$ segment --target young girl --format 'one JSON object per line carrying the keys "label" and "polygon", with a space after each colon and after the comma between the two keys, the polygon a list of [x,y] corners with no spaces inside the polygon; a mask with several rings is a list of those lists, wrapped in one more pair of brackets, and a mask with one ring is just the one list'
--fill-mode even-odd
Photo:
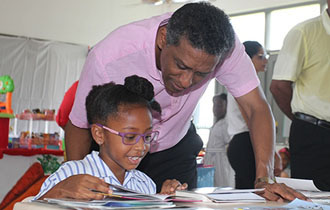
{"label": "young girl", "polygon": [[289,148],[285,147],[281,149],[278,152],[281,158],[282,167],[282,171],[280,175],[280,177],[284,177],[289,178],[290,176],[290,155]]}
{"label": "young girl", "polygon": [[[146,194],[152,194],[156,193],[156,187],[154,182],[145,174],[135,169],[149,150],[150,142],[156,139],[159,132],[152,129],[152,111],[161,112],[160,105],[154,99],[154,93],[152,84],[146,79],[136,76],[130,76],[125,79],[125,85],[110,83],[93,87],[86,99],[87,118],[90,125],[91,134],[96,143],[101,147],[99,152],[94,151],[82,160],[66,162],[53,174],[45,180],[39,193],[34,199],[53,198],[99,199],[103,198],[102,193],[112,193],[108,183],[122,186]],[[187,189],[187,184],[182,185],[176,180],[166,180],[162,187],[161,194],[168,194],[174,193],[176,189]]]}

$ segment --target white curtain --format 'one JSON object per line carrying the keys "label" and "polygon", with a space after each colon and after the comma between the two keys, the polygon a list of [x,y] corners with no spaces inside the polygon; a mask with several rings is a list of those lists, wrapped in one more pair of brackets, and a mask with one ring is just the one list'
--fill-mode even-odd
{"label": "white curtain", "polygon": [[[88,46],[77,45],[73,44],[51,41],[39,40],[23,37],[0,36],[0,76],[5,75],[10,75],[14,81],[15,88],[12,97],[12,108],[15,114],[21,113],[25,109],[55,109],[57,111],[63,98],[65,91],[72,85],[74,81],[78,80],[88,52]],[[33,132],[44,132],[46,122],[39,121],[33,123]],[[18,120],[17,134],[24,130],[28,131],[28,122],[24,121]],[[60,132],[60,129],[55,122],[49,122],[48,129],[49,132]],[[11,126],[13,126],[13,120],[11,120]]]}

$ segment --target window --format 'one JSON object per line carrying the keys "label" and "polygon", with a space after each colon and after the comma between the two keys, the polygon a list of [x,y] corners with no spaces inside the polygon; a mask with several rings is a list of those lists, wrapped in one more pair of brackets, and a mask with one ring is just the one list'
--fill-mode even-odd
{"label": "window", "polygon": [[[296,24],[308,19],[318,16],[320,13],[321,1],[317,1],[320,3],[313,3],[302,6],[297,6],[281,9],[276,8],[274,9],[265,9],[265,10],[247,14],[239,15],[234,15],[230,17],[234,29],[241,42],[249,40],[253,40],[257,41],[266,47],[267,51],[280,50],[284,38],[288,31]],[[194,122],[198,133],[201,137],[204,143],[205,147],[208,140],[209,131],[213,124],[213,111],[212,113],[213,106],[212,99],[215,92],[215,85],[216,81],[211,81],[208,87],[195,110],[194,115]],[[267,84],[267,78],[263,78],[260,82]],[[326,9],[326,3],[322,6]]]}
{"label": "window", "polygon": [[199,134],[203,141],[204,146],[206,147],[206,146],[208,139],[211,126],[212,128],[213,122],[213,104],[212,100],[214,95],[215,89],[215,82],[217,82],[213,79],[209,84],[205,92],[199,102],[197,106],[193,115],[193,121],[196,127],[197,133]]}
{"label": "window", "polygon": [[297,24],[306,20],[320,15],[320,4],[314,4],[310,5],[278,10],[272,11],[270,14],[270,27],[269,38],[270,42],[268,44],[269,50],[280,50],[285,36],[291,28]]}
{"label": "window", "polygon": [[250,14],[246,15],[243,15],[231,17],[231,22],[235,31],[241,42],[247,41],[250,40],[257,41],[262,44],[264,44],[265,28],[265,15],[264,11],[259,13]]}

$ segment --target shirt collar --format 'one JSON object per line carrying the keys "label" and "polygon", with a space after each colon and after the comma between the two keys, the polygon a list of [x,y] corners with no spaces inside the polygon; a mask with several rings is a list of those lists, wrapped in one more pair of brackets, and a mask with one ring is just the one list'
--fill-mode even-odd
{"label": "shirt collar", "polygon": [[325,10],[324,12],[323,10],[322,17],[322,22],[325,29],[328,35],[330,35],[330,18],[328,12],[327,14],[327,10]]}
{"label": "shirt collar", "polygon": [[[95,160],[99,161],[101,165],[99,167],[101,176],[99,177],[103,179],[103,178],[110,177],[117,180],[119,184],[119,182],[115,175],[114,174],[104,161],[100,158],[99,153],[100,152],[94,151],[91,154],[91,155]],[[136,179],[139,181],[146,182],[147,180],[144,176],[140,176],[138,172],[137,174],[137,170],[133,169],[133,170],[126,171],[125,175],[124,184],[124,185],[129,182],[130,182],[131,179]]]}
{"label": "shirt collar", "polygon": [[125,175],[124,185],[125,187],[126,183],[130,182],[130,180],[135,179],[139,182],[145,182],[149,181],[145,178],[147,177],[141,176],[141,172],[140,174],[139,171],[135,169],[132,170],[128,171],[127,171]]}

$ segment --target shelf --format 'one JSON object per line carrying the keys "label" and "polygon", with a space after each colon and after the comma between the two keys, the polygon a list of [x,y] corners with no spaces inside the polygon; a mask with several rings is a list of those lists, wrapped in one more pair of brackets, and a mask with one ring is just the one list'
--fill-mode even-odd
{"label": "shelf", "polygon": [[0,113],[0,118],[14,118],[16,117],[12,114],[6,113]]}
{"label": "shelf", "polygon": [[37,149],[28,149],[17,148],[13,149],[0,149],[0,159],[3,158],[3,154],[19,156],[19,155],[24,156],[30,156],[42,154],[50,154],[58,156],[63,156],[64,152],[63,150],[55,150]]}
{"label": "shelf", "polygon": [[[29,110],[25,110],[21,114],[11,115],[1,113],[0,117],[14,118],[14,124],[13,135],[17,138],[17,121],[24,120],[28,121],[28,125],[30,136],[32,135],[33,131],[33,122],[38,121],[43,121],[45,124],[45,129],[44,133],[48,135],[48,125],[50,121],[55,121],[55,111],[51,110],[46,110],[42,113],[33,113]],[[18,148],[8,149],[8,138],[9,134],[0,132],[1,139],[0,144],[1,142],[0,149],[0,159],[3,158],[3,154],[18,156],[31,156],[43,154],[50,154],[59,156],[63,156],[64,151],[60,150],[53,150],[46,147],[32,149],[22,148]],[[4,129],[9,130],[9,119],[3,123],[6,123]],[[52,140],[51,139],[50,135],[48,140]],[[30,142],[31,144],[34,142]]]}
{"label": "shelf", "polygon": [[54,121],[56,120],[55,117],[54,113],[53,115],[34,114],[30,113],[31,114],[16,114],[16,118],[19,120],[25,120],[42,121]]}
{"label": "shelf", "polygon": [[17,133],[17,121],[28,121],[28,131],[31,135],[33,131],[33,123],[37,121],[43,121],[45,124],[45,128],[44,133],[46,134],[50,132],[48,132],[49,122],[55,122],[55,115],[44,115],[43,117],[39,117],[42,115],[38,114],[34,114],[30,113],[31,114],[17,114],[15,118],[14,119],[14,136],[18,136]]}

